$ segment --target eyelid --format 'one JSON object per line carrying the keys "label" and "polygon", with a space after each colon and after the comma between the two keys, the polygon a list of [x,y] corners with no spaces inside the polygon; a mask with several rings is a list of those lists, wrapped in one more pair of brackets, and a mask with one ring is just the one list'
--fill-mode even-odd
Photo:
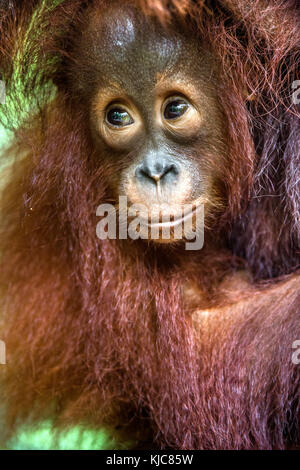
{"label": "eyelid", "polygon": [[118,100],[117,100],[110,102],[105,108],[105,112],[109,111],[111,109],[118,107],[123,109],[127,112],[130,113],[130,112],[127,105],[123,102]]}
{"label": "eyelid", "polygon": [[188,99],[184,96],[179,94],[171,94],[173,95],[169,95],[163,102],[162,108],[163,107],[164,109],[166,105],[173,101],[183,101],[189,105],[190,103]]}
{"label": "eyelid", "polygon": [[131,116],[131,113],[125,104],[121,103],[116,101],[117,102],[111,103],[107,106],[106,106],[105,110],[105,114],[106,114],[113,109],[118,108],[123,110]]}

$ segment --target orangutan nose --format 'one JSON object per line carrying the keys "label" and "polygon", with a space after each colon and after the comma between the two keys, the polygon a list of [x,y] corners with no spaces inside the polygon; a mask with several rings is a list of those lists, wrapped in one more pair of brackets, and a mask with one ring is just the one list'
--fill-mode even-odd
{"label": "orangutan nose", "polygon": [[147,183],[156,184],[159,182],[163,184],[175,183],[179,174],[179,170],[176,164],[165,160],[161,161],[153,161],[145,161],[137,167],[135,174],[138,180],[142,183]]}

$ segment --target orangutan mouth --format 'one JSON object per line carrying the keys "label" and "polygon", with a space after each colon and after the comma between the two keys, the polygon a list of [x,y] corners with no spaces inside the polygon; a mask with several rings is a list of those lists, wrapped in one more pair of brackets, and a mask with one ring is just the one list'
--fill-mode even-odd
{"label": "orangutan mouth", "polygon": [[154,222],[153,223],[153,219],[157,219],[158,217],[151,217],[147,219],[140,217],[141,225],[143,225],[152,228],[165,228],[163,227],[170,228],[175,227],[183,224],[190,220],[199,213],[202,208],[201,205],[192,204],[194,205],[189,205],[186,209],[183,205],[183,216],[182,213],[176,217],[172,214],[164,213],[166,214],[159,214],[159,220]]}

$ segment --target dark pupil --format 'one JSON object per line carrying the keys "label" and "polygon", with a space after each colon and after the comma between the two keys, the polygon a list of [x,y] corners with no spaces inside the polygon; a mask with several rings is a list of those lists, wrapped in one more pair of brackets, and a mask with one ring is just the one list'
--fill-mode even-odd
{"label": "dark pupil", "polygon": [[125,126],[132,123],[132,120],[128,112],[122,109],[118,108],[114,108],[109,111],[107,115],[107,121],[111,124],[115,126]]}
{"label": "dark pupil", "polygon": [[165,109],[164,114],[165,119],[174,119],[179,117],[185,113],[188,107],[187,103],[185,101],[181,100],[174,100],[167,105]]}

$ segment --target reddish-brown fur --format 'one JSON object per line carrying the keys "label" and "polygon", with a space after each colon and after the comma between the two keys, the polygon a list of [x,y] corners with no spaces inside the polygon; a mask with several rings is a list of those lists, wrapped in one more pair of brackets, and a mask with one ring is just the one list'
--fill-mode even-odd
{"label": "reddish-brown fur", "polygon": [[[0,66],[14,105],[14,114],[23,113],[17,125],[10,120],[9,109],[4,107],[3,119],[15,129],[15,144],[5,155],[16,157],[1,202],[1,337],[6,343],[8,358],[1,387],[9,435],[21,421],[32,423],[50,416],[59,429],[76,422],[97,428],[105,426],[114,433],[131,437],[134,446],[141,446],[149,439],[152,447],[187,449],[283,449],[300,445],[300,367],[292,363],[292,343],[300,337],[300,301],[298,269],[300,257],[300,140],[299,107],[291,103],[291,83],[299,77],[300,12],[296,0],[250,1],[180,1],[148,0],[132,1],[148,15],[157,16],[166,27],[172,27],[173,15],[184,23],[188,13],[197,27],[192,30],[210,45],[222,69],[220,102],[228,122],[229,162],[225,170],[226,204],[224,212],[213,224],[213,248],[208,237],[204,250],[194,253],[129,241],[99,241],[95,235],[95,209],[105,197],[109,166],[100,162],[89,133],[86,103],[71,90],[69,72],[80,59],[71,47],[84,22],[84,5],[105,8],[105,1],[64,1],[56,9],[42,10],[31,25],[31,34],[26,37],[31,12],[41,1],[16,2],[16,8],[1,13]],[[24,112],[26,99],[40,105],[39,112]],[[57,86],[57,94],[49,105],[49,84],[53,79]],[[22,83],[13,80],[12,60],[18,65]]]}

